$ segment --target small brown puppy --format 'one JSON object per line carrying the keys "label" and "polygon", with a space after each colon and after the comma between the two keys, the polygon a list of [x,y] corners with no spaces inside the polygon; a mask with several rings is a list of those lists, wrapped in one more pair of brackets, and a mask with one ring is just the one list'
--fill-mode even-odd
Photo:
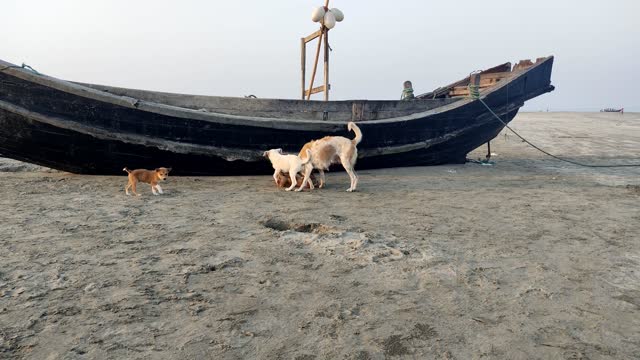
{"label": "small brown puppy", "polygon": [[128,183],[125,188],[126,195],[130,195],[129,188],[131,188],[134,195],[139,196],[141,195],[136,192],[136,186],[138,182],[147,183],[151,185],[151,189],[154,195],[163,194],[163,191],[159,184],[160,181],[165,181],[172,168],[167,168],[161,167],[154,170],[138,169],[131,171],[126,167],[122,170],[128,173]]}
{"label": "small brown puppy", "polygon": [[[291,180],[288,174],[279,173],[277,176],[277,180],[276,182],[278,188],[283,188],[291,186]],[[301,186],[304,178],[303,174],[297,174],[296,179],[297,183],[296,184],[297,187]],[[319,184],[314,175],[315,174],[310,174],[310,180],[314,186],[318,186]],[[308,183],[302,189],[310,189]]]}

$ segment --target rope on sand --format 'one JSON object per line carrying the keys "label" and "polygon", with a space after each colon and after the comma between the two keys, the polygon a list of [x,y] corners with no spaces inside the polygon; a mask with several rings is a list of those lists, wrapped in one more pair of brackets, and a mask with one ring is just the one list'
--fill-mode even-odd
{"label": "rope on sand", "polygon": [[576,165],[578,166],[594,168],[605,168],[628,167],[640,167],[640,164],[615,164],[605,165],[587,164],[568,159],[558,156],[552,154],[542,149],[529,141],[522,136],[514,130],[493,111],[480,97],[478,86],[473,85],[469,85],[470,96],[478,101],[499,121],[509,130],[513,133],[523,141],[535,149],[546,155],[561,161]]}

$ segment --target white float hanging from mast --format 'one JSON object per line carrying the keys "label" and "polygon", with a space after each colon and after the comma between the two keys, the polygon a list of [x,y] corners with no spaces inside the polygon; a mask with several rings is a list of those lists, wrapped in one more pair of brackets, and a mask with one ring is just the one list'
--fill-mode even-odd
{"label": "white float hanging from mast", "polygon": [[[330,89],[329,78],[329,55],[328,32],[335,26],[336,22],[341,22],[344,18],[343,13],[337,9],[329,9],[329,0],[325,0],[325,5],[314,9],[312,13],[312,21],[320,23],[320,29],[306,37],[301,38],[301,57],[302,87],[301,96],[303,100],[310,100],[312,94],[324,92],[324,100],[328,102]],[[306,44],[318,38],[318,43],[309,88],[306,87]],[[313,87],[319,59],[320,51],[323,46],[324,43],[324,85],[315,88]]]}

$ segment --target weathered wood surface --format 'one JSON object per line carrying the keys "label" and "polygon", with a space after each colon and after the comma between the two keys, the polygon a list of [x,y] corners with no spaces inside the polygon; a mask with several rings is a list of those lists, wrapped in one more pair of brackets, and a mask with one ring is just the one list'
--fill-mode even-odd
{"label": "weathered wood surface", "polygon": [[[441,87],[431,92],[424,94],[418,95],[417,98],[422,99],[434,99],[438,98],[452,96],[448,93],[455,87],[465,87],[469,85],[471,76],[465,78],[450,84],[446,86]],[[486,74],[511,72],[511,64],[512,63],[508,62],[482,71],[478,75]]]}
{"label": "weathered wood surface", "polygon": [[[312,89],[311,89],[310,93],[312,94],[319,93],[325,91],[325,85],[321,85],[323,86],[316,87]],[[309,95],[309,90],[306,90],[305,93],[305,95]]]}
{"label": "weathered wood surface", "polygon": [[330,89],[329,82],[329,59],[330,55],[329,50],[329,29],[325,27],[324,44],[324,82],[323,86],[324,92],[324,100],[329,102],[329,93]]}
{"label": "weathered wood surface", "polygon": [[301,99],[305,100],[306,74],[306,45],[305,38],[302,38],[301,41]]}
{"label": "weathered wood surface", "polygon": [[313,33],[303,38],[303,41],[306,43],[312,41],[321,36],[322,32],[321,30],[318,30]]}
{"label": "weathered wood surface", "polygon": [[[488,73],[482,72],[477,74],[473,74],[470,76],[469,83],[477,87],[481,90],[489,88],[496,85],[498,82],[507,80],[507,79],[515,74],[512,72],[494,72]],[[470,94],[468,86],[454,86],[449,92],[449,96],[469,96]]]}
{"label": "weathered wood surface", "polygon": [[[79,83],[82,85],[110,93],[138,99],[154,103],[160,103],[183,108],[223,114],[280,118],[284,120],[289,119],[314,120],[330,120],[347,121],[352,119],[351,111],[352,101],[334,101],[326,102],[320,101],[265,99],[254,99],[189,95],[175,94],[113,87]],[[367,107],[371,119],[385,119],[408,115],[433,109],[455,101],[451,99],[436,99],[407,102],[389,101],[366,101]],[[328,118],[322,115],[328,112]]]}
{"label": "weathered wood surface", "polygon": [[309,86],[309,90],[307,93],[307,100],[310,100],[311,95],[311,91],[313,88],[314,83],[320,54],[321,47],[323,40],[323,38],[326,33],[324,26],[322,26],[321,33],[319,37],[318,36],[318,41],[315,58],[314,60],[312,72]]}

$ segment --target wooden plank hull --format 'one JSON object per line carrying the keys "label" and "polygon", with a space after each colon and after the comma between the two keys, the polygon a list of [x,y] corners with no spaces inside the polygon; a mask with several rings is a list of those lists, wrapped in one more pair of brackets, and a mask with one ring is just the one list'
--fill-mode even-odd
{"label": "wooden plank hull", "polygon": [[[260,156],[264,150],[276,147],[296,153],[306,141],[329,135],[354,136],[346,131],[346,123],[351,120],[357,122],[365,136],[359,147],[358,169],[429,165],[464,162],[468,152],[494,138],[505,126],[494,119],[478,101],[469,98],[424,100],[409,102],[371,101],[329,102],[307,102],[292,100],[263,100],[197,97],[130,91],[123,95],[115,88],[79,85],[12,68],[0,73],[0,154],[9,157],[70,172],[88,174],[120,174],[123,167],[144,168],[172,165],[176,175],[214,175],[265,174],[271,171],[270,164]],[[550,79],[553,57],[548,59],[483,94],[483,98],[506,122],[511,121],[526,100],[552,90]],[[173,106],[153,100],[164,99]],[[196,109],[203,104],[209,109]]]}

